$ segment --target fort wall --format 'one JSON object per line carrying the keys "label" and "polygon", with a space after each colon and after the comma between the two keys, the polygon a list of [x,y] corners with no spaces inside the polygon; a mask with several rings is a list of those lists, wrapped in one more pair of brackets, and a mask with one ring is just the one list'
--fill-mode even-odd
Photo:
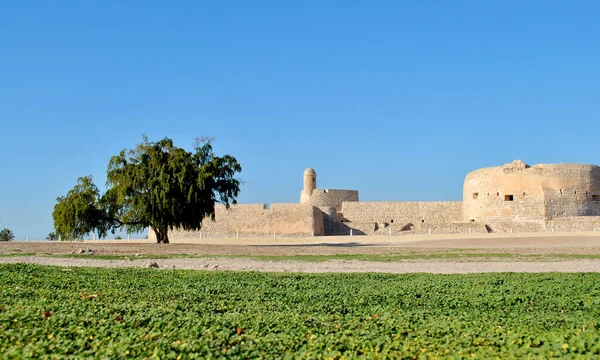
{"label": "fort wall", "polygon": [[[463,201],[425,202],[359,202],[358,190],[317,189],[316,172],[310,168],[305,170],[299,204],[274,204],[269,207],[262,204],[233,206],[228,210],[222,205],[215,208],[215,221],[205,220],[201,231],[188,231],[174,230],[169,233],[170,240],[174,242],[203,237],[253,237],[278,236],[345,235],[390,235],[460,233],[564,231],[600,231],[600,167],[593,165],[565,164],[544,164],[529,166],[518,159],[509,164],[476,170],[466,175],[463,190]],[[149,239],[154,238],[154,232],[149,232]]]}
{"label": "fort wall", "polygon": [[469,221],[474,220],[488,223],[517,222],[527,222],[540,223],[555,217],[574,216],[600,216],[600,168],[593,165],[565,164],[541,164],[530,167],[521,161],[517,160],[503,166],[481,169],[471,172],[466,176],[463,192],[463,221]]}
{"label": "fort wall", "polygon": [[452,201],[447,202],[344,202],[342,205],[343,221],[355,223],[381,223],[394,224],[404,226],[410,223],[415,224],[429,224],[452,223],[460,222],[461,218],[461,202]]}
{"label": "fort wall", "polygon": [[358,195],[358,191],[354,190],[343,190],[327,189],[323,190],[319,189],[315,189],[312,193],[308,202],[314,206],[319,207],[328,207],[333,208],[339,213],[342,209],[342,203],[346,201],[352,201],[356,202],[359,201]]}
{"label": "fort wall", "polygon": [[[198,231],[186,231],[179,229],[169,230],[169,241],[175,243],[182,240],[205,238],[260,237],[273,236],[301,236],[324,235],[323,218],[321,211],[309,204],[273,204],[269,207],[263,204],[250,204],[248,205],[235,205],[227,209],[222,205],[215,205],[215,221],[206,218],[202,224],[202,229]],[[155,234],[150,229],[148,238],[155,241]]]}
{"label": "fort wall", "polygon": [[547,222],[546,225],[545,231],[554,232],[573,232],[596,231],[600,231],[600,216],[570,216],[572,217],[555,218]]}

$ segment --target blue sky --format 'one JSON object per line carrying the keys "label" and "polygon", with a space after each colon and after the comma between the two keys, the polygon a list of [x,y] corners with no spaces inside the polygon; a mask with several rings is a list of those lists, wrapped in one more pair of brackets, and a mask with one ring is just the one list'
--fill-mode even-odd
{"label": "blue sky", "polygon": [[190,148],[196,136],[214,136],[216,152],[234,154],[243,165],[241,203],[298,202],[303,171],[308,166],[316,168],[319,188],[359,189],[361,200],[460,200],[465,173],[478,168],[503,164],[518,158],[530,164],[567,162],[598,164],[600,60],[600,2],[590,1],[108,1],[77,1],[0,1],[0,161],[0,227],[11,227],[18,238],[42,238],[53,228],[51,213],[57,198],[74,186],[77,177],[92,174],[99,186],[103,186],[109,157],[140,142],[143,132],[153,140],[168,136],[179,145]]}

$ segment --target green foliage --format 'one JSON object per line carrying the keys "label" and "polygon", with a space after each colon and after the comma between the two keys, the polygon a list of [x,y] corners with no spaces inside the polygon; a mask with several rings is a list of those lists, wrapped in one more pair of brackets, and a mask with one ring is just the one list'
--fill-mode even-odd
{"label": "green foliage", "polygon": [[105,237],[109,230],[113,233],[118,229],[125,229],[130,233],[139,232],[150,226],[156,234],[158,242],[168,242],[167,230],[179,227],[185,230],[197,230],[201,228],[202,220],[206,217],[214,218],[214,207],[217,202],[227,205],[236,204],[240,182],[234,176],[241,171],[241,166],[234,157],[227,155],[220,157],[215,155],[212,149],[211,140],[199,141],[194,145],[194,152],[189,152],[174,145],[171,139],[165,138],[157,142],[150,142],[144,135],[143,142],[131,150],[122,150],[118,155],[111,157],[107,171],[107,192],[101,196],[91,177],[80,178],[77,185],[64,197],[59,197],[53,215],[57,234],[64,239],[78,239],[91,232],[97,232],[100,238]]}
{"label": "green foliage", "polygon": [[3,228],[5,229],[0,230],[0,242],[8,242],[13,241],[15,237],[13,231],[7,228]]}
{"label": "green foliage", "polygon": [[93,231],[103,223],[104,212],[98,205],[100,193],[91,176],[80,177],[76,186],[67,193],[66,197],[59,197],[53,211],[54,226],[58,235],[64,240],[68,240],[81,239],[85,235]]}
{"label": "green foliage", "polygon": [[54,241],[58,239],[56,233],[54,232],[49,232],[46,238],[46,240]]}
{"label": "green foliage", "polygon": [[17,264],[0,266],[0,358],[40,358],[47,357],[144,358],[157,357],[170,359],[231,357],[236,358],[352,358],[363,356],[370,358],[511,358],[600,357],[600,274],[513,274],[434,275],[430,274],[389,275],[385,274],[290,274],[182,271],[177,270],[61,268]]}

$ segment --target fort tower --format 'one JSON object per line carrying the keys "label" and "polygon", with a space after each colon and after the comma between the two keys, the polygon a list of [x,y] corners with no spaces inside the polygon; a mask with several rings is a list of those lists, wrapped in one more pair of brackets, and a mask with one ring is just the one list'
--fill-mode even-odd
{"label": "fort tower", "polygon": [[301,193],[301,203],[309,203],[314,190],[316,189],[316,174],[315,170],[311,168],[307,168],[304,172],[303,177],[303,189]]}

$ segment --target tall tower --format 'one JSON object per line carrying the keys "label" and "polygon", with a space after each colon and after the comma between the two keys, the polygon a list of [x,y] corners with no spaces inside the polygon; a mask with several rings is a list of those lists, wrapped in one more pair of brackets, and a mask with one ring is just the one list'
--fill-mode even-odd
{"label": "tall tower", "polygon": [[300,202],[303,203],[309,203],[313,192],[316,188],[316,173],[313,168],[308,168],[304,171],[303,178],[303,189],[301,193],[301,197]]}

